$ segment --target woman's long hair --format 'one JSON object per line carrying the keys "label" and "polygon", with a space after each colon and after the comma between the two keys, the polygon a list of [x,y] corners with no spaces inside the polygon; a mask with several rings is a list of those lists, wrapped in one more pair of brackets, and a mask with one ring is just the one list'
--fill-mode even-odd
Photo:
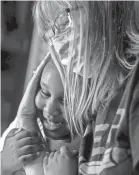
{"label": "woman's long hair", "polygon": [[[65,67],[61,65],[59,67],[63,69],[64,75],[61,72],[61,77],[64,81],[65,94],[66,106],[65,104],[66,115],[66,119],[72,134],[75,132],[80,135],[84,133],[85,124],[91,120],[93,120],[93,116],[98,110],[100,106],[105,107],[109,102],[113,96],[115,91],[119,86],[130,74],[135,67],[136,61],[139,57],[139,2],[121,1],[110,2],[110,1],[58,1],[38,1],[34,6],[34,16],[40,36],[44,36],[55,17],[54,14],[59,11],[69,8],[70,9],[77,9],[70,12],[71,18],[70,35],[65,43],[62,44],[63,53],[67,53],[68,63]],[[61,50],[57,55],[57,59],[53,57],[54,61],[58,60],[57,66],[62,63],[58,61],[64,57]]]}

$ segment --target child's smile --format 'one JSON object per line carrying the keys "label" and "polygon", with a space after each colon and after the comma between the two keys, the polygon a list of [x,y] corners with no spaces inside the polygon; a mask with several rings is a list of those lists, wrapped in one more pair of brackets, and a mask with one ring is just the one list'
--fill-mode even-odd
{"label": "child's smile", "polygon": [[70,133],[65,120],[64,117],[64,90],[59,73],[57,69],[52,63],[48,63],[44,69],[41,79],[40,84],[41,87],[36,96],[36,98],[35,100],[37,108],[41,111],[41,118],[43,125],[44,129],[44,133],[50,138],[57,140],[61,140],[66,138],[67,140],[67,135],[68,137]]}

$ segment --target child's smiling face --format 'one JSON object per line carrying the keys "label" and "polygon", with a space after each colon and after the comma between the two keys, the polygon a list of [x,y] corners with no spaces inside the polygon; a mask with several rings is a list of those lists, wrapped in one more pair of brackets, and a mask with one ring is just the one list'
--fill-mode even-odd
{"label": "child's smiling face", "polygon": [[44,127],[44,131],[45,135],[52,139],[56,140],[60,140],[67,139],[68,136],[69,138],[69,130],[67,126],[66,122],[64,118],[64,90],[61,79],[59,73],[57,69],[52,63],[48,63],[48,65],[46,65],[43,71],[40,83],[40,87],[41,87],[36,96],[35,102],[38,109],[40,110],[43,117],[42,118],[42,122]]}

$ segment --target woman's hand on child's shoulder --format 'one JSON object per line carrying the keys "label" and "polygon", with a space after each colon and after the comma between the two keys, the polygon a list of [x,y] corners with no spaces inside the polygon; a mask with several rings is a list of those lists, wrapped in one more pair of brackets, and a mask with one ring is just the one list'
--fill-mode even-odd
{"label": "woman's hand on child's shoulder", "polygon": [[51,152],[48,156],[48,154],[46,155],[43,161],[44,174],[47,175],[77,175],[78,169],[78,160],[75,152],[71,152],[67,147],[63,146],[62,146],[60,150],[61,151]]}

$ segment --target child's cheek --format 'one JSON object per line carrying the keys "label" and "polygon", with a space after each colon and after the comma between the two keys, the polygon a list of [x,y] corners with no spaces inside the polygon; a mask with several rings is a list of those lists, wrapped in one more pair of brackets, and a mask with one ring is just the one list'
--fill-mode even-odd
{"label": "child's cheek", "polygon": [[35,98],[35,103],[37,108],[41,110],[43,110],[44,106],[44,101],[42,97],[41,96],[40,92],[38,92]]}

